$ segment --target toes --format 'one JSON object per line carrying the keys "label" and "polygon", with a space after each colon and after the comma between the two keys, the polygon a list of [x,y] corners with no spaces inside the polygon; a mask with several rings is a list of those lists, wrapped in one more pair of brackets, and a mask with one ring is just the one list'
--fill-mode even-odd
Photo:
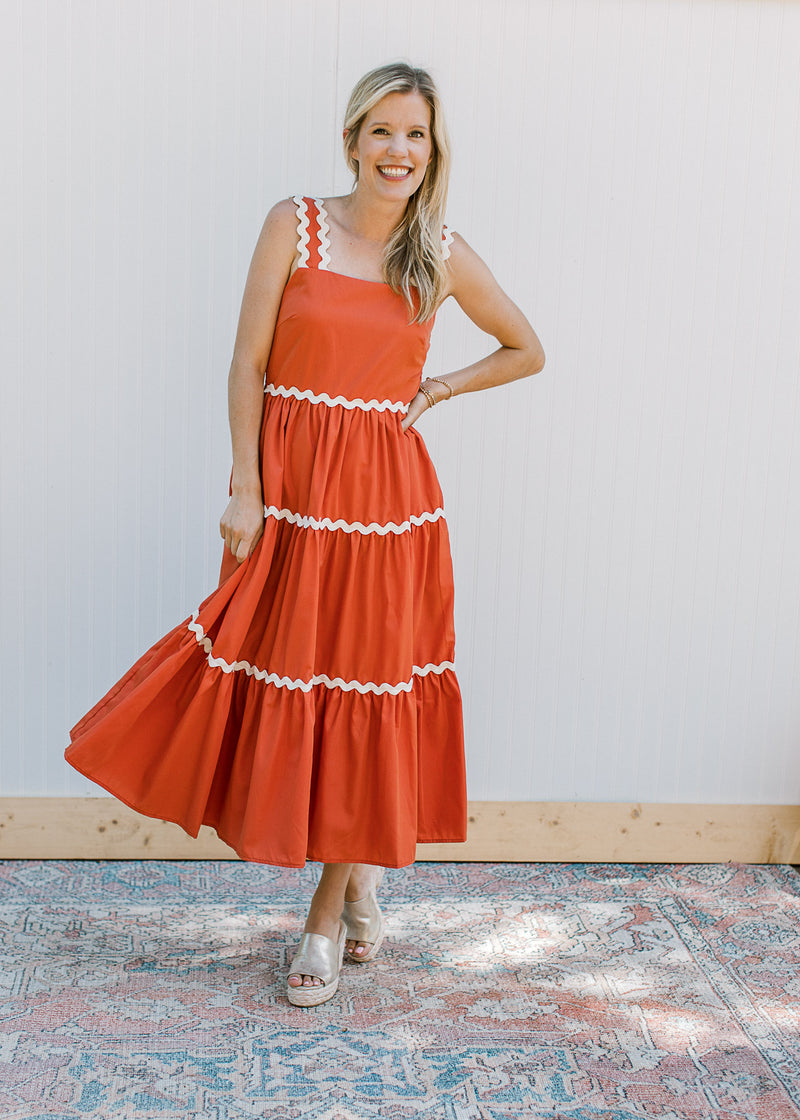
{"label": "toes", "polygon": [[288,982],[291,987],[306,986],[319,986],[324,982],[319,978],[314,976],[302,974],[290,974],[288,978]]}

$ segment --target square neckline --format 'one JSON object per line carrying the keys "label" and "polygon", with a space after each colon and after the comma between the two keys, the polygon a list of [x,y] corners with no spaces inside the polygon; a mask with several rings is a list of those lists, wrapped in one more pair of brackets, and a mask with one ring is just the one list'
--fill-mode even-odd
{"label": "square neckline", "polygon": [[393,291],[390,284],[384,281],[373,281],[363,278],[341,273],[331,269],[311,268],[299,265],[292,272],[287,283],[288,284],[296,274],[303,272],[308,273],[320,273],[371,285],[377,288],[385,288]]}
{"label": "square neckline", "polygon": [[329,268],[324,264],[324,257],[330,260],[329,250],[330,246],[330,240],[328,233],[330,228],[328,211],[324,199],[311,196],[317,208],[319,217],[321,220],[319,233],[325,242],[325,250],[323,259],[314,271],[326,272],[347,279],[369,284],[392,288],[385,280],[378,281],[343,273]]}
{"label": "square neckline", "polygon": [[[299,260],[288,280],[298,271],[303,270],[328,273],[346,279],[386,289],[398,294],[389,282],[382,280],[374,280],[337,271],[328,267],[330,260],[329,215],[323,197],[296,195],[291,198],[296,205],[298,237]],[[310,265],[308,248],[309,242],[309,202],[316,208],[316,246],[320,259],[318,264]],[[449,257],[453,234],[445,224],[442,228],[443,254],[445,260]]]}

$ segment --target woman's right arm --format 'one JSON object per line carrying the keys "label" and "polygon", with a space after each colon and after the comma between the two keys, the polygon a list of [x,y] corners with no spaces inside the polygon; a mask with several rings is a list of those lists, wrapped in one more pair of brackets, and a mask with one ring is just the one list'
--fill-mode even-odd
{"label": "woman's right arm", "polygon": [[296,252],[297,234],[297,218],[293,201],[286,199],[276,204],[267,215],[254,251],[245,286],[228,382],[228,400],[233,459],[231,498],[220,520],[220,531],[227,547],[240,563],[251,554],[263,531],[264,513],[259,450],[260,429],[264,405],[263,382],[282,296]]}

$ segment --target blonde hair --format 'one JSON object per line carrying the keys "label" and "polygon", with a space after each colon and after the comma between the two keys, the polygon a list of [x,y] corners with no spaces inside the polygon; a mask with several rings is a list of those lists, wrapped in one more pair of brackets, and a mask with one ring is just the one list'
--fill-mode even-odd
{"label": "blonde hair", "polygon": [[[383,268],[384,279],[393,289],[404,297],[412,314],[412,321],[422,321],[432,316],[443,296],[447,281],[442,244],[442,231],[450,171],[450,146],[438,91],[430,74],[425,70],[399,62],[375,68],[362,77],[353,88],[345,113],[344,127],[348,130],[344,140],[345,159],[357,182],[359,165],[353,154],[363,122],[372,108],[389,93],[419,93],[429,105],[432,156],[421,184],[408,201],[403,218],[394,231],[386,247]],[[419,304],[415,308],[415,292]]]}

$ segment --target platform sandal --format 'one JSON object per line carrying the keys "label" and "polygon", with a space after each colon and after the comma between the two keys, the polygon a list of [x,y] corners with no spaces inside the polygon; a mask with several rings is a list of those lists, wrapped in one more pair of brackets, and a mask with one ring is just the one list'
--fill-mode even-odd
{"label": "platform sandal", "polygon": [[339,986],[339,978],[347,932],[345,921],[340,921],[339,937],[337,941],[316,933],[304,933],[289,969],[289,975],[311,975],[324,981],[322,985],[299,985],[294,987],[287,982],[287,998],[292,1005],[304,1007],[315,1006],[325,1002],[334,996]]}
{"label": "platform sandal", "polygon": [[345,951],[346,959],[355,963],[365,963],[375,959],[385,936],[385,920],[376,900],[376,890],[383,878],[384,869],[381,869],[377,880],[364,898],[350,902],[345,901],[341,916],[346,926],[346,939],[367,943],[370,947],[366,953],[358,955]]}

